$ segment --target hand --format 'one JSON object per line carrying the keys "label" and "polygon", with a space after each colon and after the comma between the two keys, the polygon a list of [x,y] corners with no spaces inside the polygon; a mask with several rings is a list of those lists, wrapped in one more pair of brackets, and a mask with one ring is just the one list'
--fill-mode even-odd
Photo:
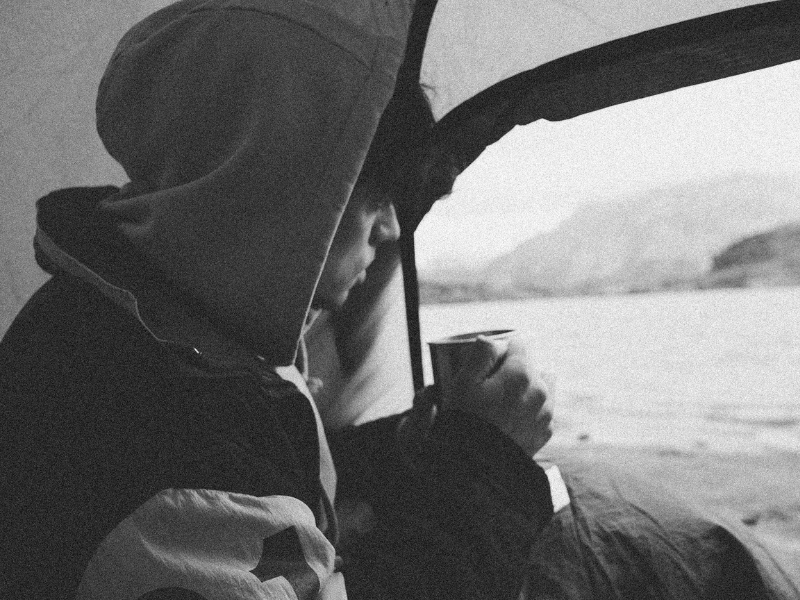
{"label": "hand", "polygon": [[471,413],[495,425],[508,436],[531,457],[551,439],[552,404],[547,387],[541,374],[534,371],[529,364],[524,344],[513,337],[508,343],[508,350],[503,354],[503,347],[498,343],[479,336],[463,368],[456,374],[451,389],[443,391],[442,410],[457,409]]}

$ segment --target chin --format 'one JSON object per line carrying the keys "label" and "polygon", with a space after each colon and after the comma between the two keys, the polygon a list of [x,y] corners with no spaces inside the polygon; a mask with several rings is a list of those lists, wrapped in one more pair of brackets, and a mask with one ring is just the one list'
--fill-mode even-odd
{"label": "chin", "polygon": [[342,293],[333,300],[332,305],[332,310],[342,308],[348,299],[350,294],[350,289]]}
{"label": "chin", "polygon": [[341,308],[347,300],[349,296],[350,291],[349,289],[339,294],[335,295],[315,296],[311,304],[311,308],[323,310],[334,311]]}

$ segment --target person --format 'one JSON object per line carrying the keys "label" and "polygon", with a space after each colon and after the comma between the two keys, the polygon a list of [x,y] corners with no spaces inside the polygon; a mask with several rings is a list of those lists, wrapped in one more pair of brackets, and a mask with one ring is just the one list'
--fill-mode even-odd
{"label": "person", "polygon": [[349,4],[183,0],[147,17],[122,38],[99,85],[96,127],[105,147],[131,178],[127,185],[60,189],[39,200],[35,249],[38,262],[52,276],[23,308],[0,343],[1,469],[3,473],[0,598],[120,599],[357,598],[516,598],[523,584],[527,554],[553,509],[547,476],[531,457],[547,439],[550,407],[521,345],[512,344],[504,356],[489,342],[481,342],[434,423],[427,408],[382,420],[337,443],[335,453],[373,454],[380,467],[358,474],[350,460],[345,483],[373,493],[375,523],[340,541],[336,501],[336,470],[318,413],[296,364],[301,337],[319,310],[340,308],[364,278],[377,253],[400,236],[391,178],[364,164],[397,164],[397,156],[375,162],[373,150],[380,145],[379,120],[393,90],[408,14],[405,4],[373,3],[371,12],[347,11]]}

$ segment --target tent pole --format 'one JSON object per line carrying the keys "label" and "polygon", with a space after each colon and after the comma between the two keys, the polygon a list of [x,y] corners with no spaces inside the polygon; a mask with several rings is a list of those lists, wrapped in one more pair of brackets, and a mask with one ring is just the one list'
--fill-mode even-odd
{"label": "tent pole", "polygon": [[422,361],[422,348],[419,312],[419,290],[415,256],[414,235],[411,233],[407,235],[401,235],[400,242],[400,251],[405,299],[407,324],[412,375],[414,388],[418,390],[424,387],[424,379]]}
{"label": "tent pole", "polygon": [[[406,309],[406,314],[411,366],[414,389],[418,390],[424,388],[421,335],[419,313],[419,292],[415,253],[414,234],[415,225],[409,228],[406,223],[406,231],[401,236],[399,241]],[[420,71],[429,28],[438,0],[416,0],[410,26],[405,60],[398,75],[398,87],[408,86],[421,97],[421,89],[419,85]],[[423,103],[425,107],[425,117],[433,126],[433,118],[427,103]]]}

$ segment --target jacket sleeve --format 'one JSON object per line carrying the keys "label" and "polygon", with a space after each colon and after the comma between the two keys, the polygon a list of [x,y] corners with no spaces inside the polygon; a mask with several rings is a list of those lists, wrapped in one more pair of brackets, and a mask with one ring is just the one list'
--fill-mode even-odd
{"label": "jacket sleeve", "polygon": [[312,511],[299,500],[286,496],[270,496],[260,497],[209,490],[169,489],[159,493],[143,504],[110,532],[89,562],[76,595],[77,599],[186,600],[295,599],[308,600],[320,597],[345,598],[342,575],[335,572],[335,550],[316,526]]}
{"label": "jacket sleeve", "polygon": [[359,502],[369,507],[372,523],[357,529],[355,536],[346,536],[341,549],[349,599],[375,598],[516,599],[522,586],[529,553],[537,534],[552,516],[553,507],[547,478],[543,470],[494,426],[460,411],[451,411],[439,418],[420,450],[411,461],[393,441],[398,420],[389,419],[330,436],[340,478],[341,503]]}

